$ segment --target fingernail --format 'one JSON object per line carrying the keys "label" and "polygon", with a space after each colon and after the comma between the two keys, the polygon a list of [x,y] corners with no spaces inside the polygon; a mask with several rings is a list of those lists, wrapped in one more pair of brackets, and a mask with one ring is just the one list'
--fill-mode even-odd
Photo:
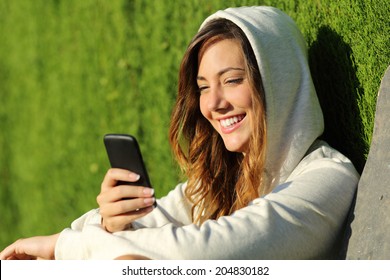
{"label": "fingernail", "polygon": [[153,196],[152,198],[148,198],[144,199],[144,203],[147,205],[150,205],[154,203],[155,202],[155,198]]}
{"label": "fingernail", "polygon": [[154,194],[154,190],[155,189],[146,187],[145,189],[144,187],[143,193],[146,195],[153,195]]}
{"label": "fingernail", "polygon": [[133,173],[129,173],[129,175],[130,179],[134,181],[138,181],[140,179],[140,175]]}

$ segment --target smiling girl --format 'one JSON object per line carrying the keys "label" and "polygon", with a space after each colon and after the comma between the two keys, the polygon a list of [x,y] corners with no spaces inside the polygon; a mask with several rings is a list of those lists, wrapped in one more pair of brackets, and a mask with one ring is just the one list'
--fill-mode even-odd
{"label": "smiling girl", "polygon": [[30,238],[18,241],[6,248],[0,255],[1,259],[34,258],[80,259],[148,258],[155,259],[310,259],[329,258],[341,230],[352,201],[359,177],[352,163],[340,153],[319,139],[323,131],[323,117],[310,74],[305,41],[295,24],[289,17],[277,9],[269,7],[240,7],[220,11],[207,18],[185,52],[180,69],[177,101],[173,109],[169,138],[173,151],[188,180],[174,188],[167,196],[157,200],[157,207],[153,210],[154,197],[150,189],[141,187],[115,186],[118,181],[137,181],[137,174],[122,169],[110,169],[104,178],[98,198],[99,209],[90,211],[75,221],[71,227],[54,236]]}

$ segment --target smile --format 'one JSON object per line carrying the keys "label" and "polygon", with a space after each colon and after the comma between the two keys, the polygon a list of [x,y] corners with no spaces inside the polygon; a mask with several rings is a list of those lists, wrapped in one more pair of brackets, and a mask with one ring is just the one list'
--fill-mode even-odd
{"label": "smile", "polygon": [[223,128],[230,128],[237,124],[237,123],[241,122],[241,120],[246,116],[244,115],[238,115],[229,118],[220,120],[220,123]]}

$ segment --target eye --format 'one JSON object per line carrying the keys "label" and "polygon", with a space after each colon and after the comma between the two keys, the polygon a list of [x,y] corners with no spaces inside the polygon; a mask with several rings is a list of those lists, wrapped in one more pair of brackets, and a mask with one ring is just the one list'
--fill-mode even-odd
{"label": "eye", "polygon": [[232,78],[230,79],[229,79],[225,82],[228,84],[241,84],[243,82],[244,78]]}
{"label": "eye", "polygon": [[199,85],[198,88],[199,93],[201,93],[207,90],[209,87],[205,85]]}

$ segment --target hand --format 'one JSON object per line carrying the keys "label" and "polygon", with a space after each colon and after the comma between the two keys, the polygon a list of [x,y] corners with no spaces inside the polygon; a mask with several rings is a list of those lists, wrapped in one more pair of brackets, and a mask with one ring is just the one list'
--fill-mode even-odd
{"label": "hand", "polygon": [[155,198],[153,197],[154,191],[152,188],[140,186],[116,185],[118,181],[135,182],[139,179],[139,175],[126,170],[113,168],[109,169],[101,185],[101,192],[97,197],[97,201],[99,205],[102,218],[102,225],[108,232],[115,232],[125,230],[135,220],[151,212],[154,207]]}
{"label": "hand", "polygon": [[24,239],[20,239],[15,242],[4,249],[0,254],[0,260],[34,260],[41,259],[50,260],[54,259],[54,253],[55,247],[59,234],[47,236],[38,236]]}

